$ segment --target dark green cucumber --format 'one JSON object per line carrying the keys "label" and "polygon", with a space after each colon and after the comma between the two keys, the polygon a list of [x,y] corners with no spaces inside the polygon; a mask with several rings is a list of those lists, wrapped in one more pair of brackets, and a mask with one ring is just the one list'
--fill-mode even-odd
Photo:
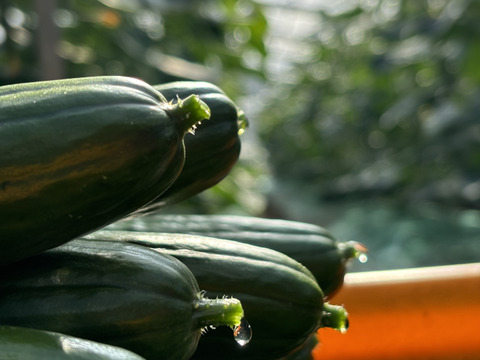
{"label": "dark green cucumber", "polygon": [[313,276],[303,265],[283,254],[273,250],[233,241],[190,235],[101,230],[87,235],[85,239],[118,242],[130,242],[155,249],[160,253],[173,256],[181,261],[192,271],[200,286],[211,297],[221,296],[224,290],[241,301],[247,319],[251,326],[253,334],[251,341],[243,347],[236,344],[229,331],[218,330],[207,332],[200,341],[194,358],[211,359],[275,359],[286,354],[300,346],[320,327],[331,327],[344,331],[348,325],[345,309],[324,302],[324,295]]}
{"label": "dark green cucumber", "polygon": [[58,245],[129,215],[163,193],[179,175],[184,163],[184,134],[199,121],[209,117],[209,109],[198,97],[192,96],[173,104],[168,103],[158,91],[140,80],[124,77],[89,77],[5,86],[0,88],[0,219],[0,241],[3,250],[0,254],[0,265],[13,262]]}
{"label": "dark green cucumber", "polygon": [[117,347],[74,337],[68,335],[40,330],[27,328],[6,326],[0,326],[0,359],[9,360],[41,360],[39,359],[51,360],[146,360],[138,355],[130,351]]}
{"label": "dark green cucumber", "polygon": [[127,220],[111,224],[107,229],[172,233],[182,233],[215,237],[217,238],[233,240],[273,249],[288,255],[304,265],[312,272],[326,296],[331,297],[342,285],[349,261],[353,258],[358,257],[366,252],[366,247],[354,241],[340,242],[326,229],[316,225],[293,221],[274,219],[268,219],[245,216],[221,215],[174,215],[152,214],[147,216]]}
{"label": "dark green cucumber", "polygon": [[202,331],[205,327],[227,325],[233,327],[240,324],[243,312],[240,302],[233,298],[207,299],[200,290],[194,277],[186,266],[174,258],[138,245],[116,242],[74,240],[68,243],[10,265],[3,266],[0,275],[0,324],[33,328],[62,333],[127,349],[148,359],[177,360],[188,359],[195,350]]}
{"label": "dark green cucumber", "polygon": [[303,345],[295,350],[289,354],[277,360],[315,360],[313,352],[314,352],[315,348],[319,345],[319,341],[316,333],[311,335]]}
{"label": "dark green cucumber", "polygon": [[195,94],[211,109],[211,119],[196,129],[194,135],[188,133],[185,137],[186,158],[184,166],[179,176],[170,188],[151,204],[139,212],[148,213],[168,205],[177,203],[193,196],[215,185],[227,176],[239,158],[241,147],[239,132],[245,127],[246,121],[243,113],[223,91],[215,85],[207,82],[195,81],[179,81],[154,86],[160,92],[170,101],[175,101],[178,97],[183,98]]}
{"label": "dark green cucumber", "polygon": [[43,81],[23,83],[5,86],[0,86],[0,96],[11,95],[20,95],[25,92],[50,91],[52,87],[52,84],[59,86],[67,85],[70,87],[75,87],[79,89],[86,85],[88,86],[92,85],[92,80],[101,81],[103,86],[125,86],[127,81],[129,82],[128,86],[133,90],[137,91],[151,97],[156,98],[158,97],[162,102],[167,102],[167,100],[162,94],[158,94],[158,91],[154,91],[152,86],[146,86],[145,82],[136,79],[119,76],[99,76],[97,77],[82,77],[78,78],[48,81]]}

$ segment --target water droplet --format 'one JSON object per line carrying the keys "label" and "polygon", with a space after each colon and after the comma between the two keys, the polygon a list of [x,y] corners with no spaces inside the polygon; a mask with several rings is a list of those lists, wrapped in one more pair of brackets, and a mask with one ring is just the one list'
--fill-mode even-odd
{"label": "water droplet", "polygon": [[234,338],[237,343],[241,346],[248,344],[252,337],[252,332],[251,327],[247,320],[244,318],[242,318],[240,324],[234,327],[233,332]]}
{"label": "water droplet", "polygon": [[358,260],[362,263],[366,263],[368,261],[368,257],[365,253],[361,253],[358,257]]}

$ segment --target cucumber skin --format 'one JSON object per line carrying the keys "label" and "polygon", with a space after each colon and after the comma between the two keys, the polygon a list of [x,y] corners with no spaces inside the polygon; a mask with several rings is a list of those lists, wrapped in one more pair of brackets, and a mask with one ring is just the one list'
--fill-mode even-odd
{"label": "cucumber skin", "polygon": [[0,204],[0,239],[3,249],[0,255],[0,265],[11,263],[56,246],[127,216],[163,193],[179,175],[184,163],[183,125],[180,120],[172,116],[171,107],[157,90],[140,80],[114,76],[58,80],[0,87]]}
{"label": "cucumber skin", "polygon": [[202,192],[217,184],[228,175],[239,159],[241,148],[241,143],[238,124],[240,115],[240,111],[231,99],[218,87],[211,83],[200,81],[177,81],[153,86],[169,101],[175,101],[178,97],[183,98],[192,94],[198,95],[201,100],[207,104],[211,111],[211,116],[209,120],[203,123],[196,129],[194,134],[186,134],[184,141],[186,152],[185,164],[180,174],[173,184],[153,202],[138,212],[141,214],[150,213],[169,205],[178,203]]}
{"label": "cucumber skin", "polygon": [[145,360],[144,358],[127,350],[117,347],[74,337],[68,335],[40,330],[27,328],[4,326],[0,326],[0,359],[37,360],[41,359],[54,360]]}
{"label": "cucumber skin", "polygon": [[74,240],[69,243],[33,256],[17,263],[4,266],[0,275],[0,324],[27,327],[62,333],[127,349],[148,359],[169,359],[174,360],[189,359],[196,347],[202,331],[193,324],[194,303],[201,295],[197,282],[187,267],[172,257],[160,254],[147,248],[131,244]]}
{"label": "cucumber skin", "polygon": [[340,242],[325,228],[311,224],[294,221],[275,219],[267,219],[247,216],[231,215],[199,215],[191,214],[181,215],[163,214],[157,213],[133,219],[129,219],[111,224],[105,229],[136,231],[190,234],[225,239],[269,248],[285,254],[303,264],[312,272],[323,291],[327,299],[332,297],[342,286],[349,262],[355,255],[354,244]]}
{"label": "cucumber skin", "polygon": [[192,359],[276,359],[287,354],[303,344],[320,326],[323,313],[323,293],[310,272],[301,264],[285,255],[274,250],[228,240],[181,234],[165,234],[125,231],[101,230],[88,235],[83,238],[93,241],[129,242],[148,247],[178,259],[192,271],[202,290],[206,290],[206,295],[210,297],[222,296],[223,291],[240,300],[245,311],[245,316],[252,328],[253,335],[250,343],[242,347],[235,343],[230,330],[225,328],[218,328],[203,335]]}

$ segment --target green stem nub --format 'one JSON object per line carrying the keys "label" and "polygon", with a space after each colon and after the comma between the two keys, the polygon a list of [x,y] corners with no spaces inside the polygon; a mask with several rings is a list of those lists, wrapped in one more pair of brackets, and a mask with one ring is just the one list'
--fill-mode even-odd
{"label": "green stem nub", "polygon": [[240,324],[244,315],[244,312],[240,301],[235,298],[224,298],[212,299],[201,297],[194,302],[194,315],[198,328],[222,326],[227,326],[234,328]]}
{"label": "green stem nub", "polygon": [[323,308],[323,312],[320,327],[324,327],[331,328],[338,330],[342,333],[346,332],[349,326],[348,314],[346,310],[341,306],[336,305],[332,305],[328,303],[324,303]]}
{"label": "green stem nub", "polygon": [[183,99],[178,98],[176,103],[170,103],[169,105],[168,112],[173,116],[180,121],[180,126],[184,133],[189,132],[193,133],[197,125],[203,120],[208,120],[211,115],[211,111],[207,104],[200,99],[198,95],[191,95]]}

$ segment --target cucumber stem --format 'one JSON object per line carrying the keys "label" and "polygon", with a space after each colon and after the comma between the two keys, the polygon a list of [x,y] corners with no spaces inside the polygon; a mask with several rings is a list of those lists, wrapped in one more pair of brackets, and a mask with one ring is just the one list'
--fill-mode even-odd
{"label": "cucumber stem", "polygon": [[207,104],[200,99],[198,95],[191,95],[183,99],[177,98],[177,103],[168,103],[169,107],[165,110],[172,116],[179,121],[180,127],[184,134],[188,132],[194,133],[197,124],[198,124],[203,120],[207,120],[210,118],[211,112]]}
{"label": "cucumber stem", "polygon": [[194,302],[194,321],[196,321],[198,328],[222,326],[227,326],[234,328],[240,324],[244,315],[244,312],[240,301],[235,298],[222,298],[212,299],[201,297]]}
{"label": "cucumber stem", "polygon": [[327,302],[323,306],[323,312],[320,327],[325,327],[332,328],[338,330],[342,333],[346,332],[349,326],[348,314],[344,307],[336,305],[332,305]]}

